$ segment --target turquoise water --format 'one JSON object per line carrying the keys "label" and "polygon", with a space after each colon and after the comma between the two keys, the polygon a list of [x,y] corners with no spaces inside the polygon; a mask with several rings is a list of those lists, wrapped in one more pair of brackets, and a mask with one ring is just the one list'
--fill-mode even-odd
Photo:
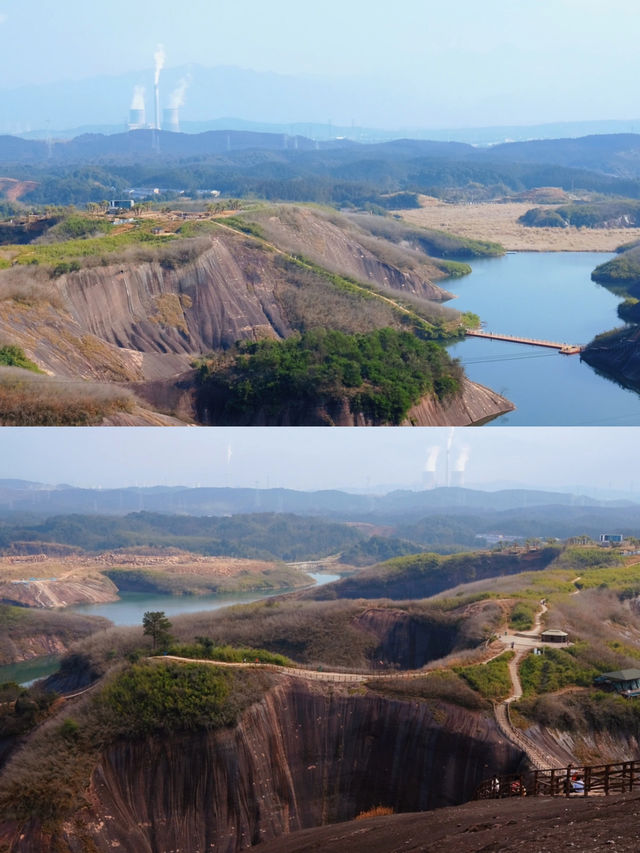
{"label": "turquoise water", "polygon": [[[449,305],[463,311],[472,311],[481,316],[484,330],[575,344],[586,344],[599,333],[622,324],[615,311],[621,299],[589,279],[593,269],[614,255],[599,253],[516,253],[500,258],[472,262],[473,274],[451,284],[450,289],[459,297]],[[517,410],[492,421],[491,425],[553,426],[640,425],[640,396],[597,373],[577,356],[561,356],[556,351],[505,342],[469,338],[448,348],[449,352],[461,361],[469,378],[495,390],[516,404]]]}
{"label": "turquoise water", "polygon": [[0,666],[0,683],[11,682],[27,685],[36,680],[47,677],[57,671],[59,664],[59,658],[56,656],[43,656],[31,660],[5,666]]}
{"label": "turquoise water", "polygon": [[[73,606],[68,608],[77,614],[105,616],[118,626],[141,625],[143,616],[146,611],[163,611],[170,618],[177,615],[218,609],[236,604],[245,604],[282,594],[286,591],[265,594],[257,592],[231,595],[194,596],[151,595],[144,593],[121,593],[119,601],[102,604]],[[339,575],[324,573],[309,573],[319,586],[339,579]]]}
{"label": "turquoise water", "polygon": [[[256,592],[238,595],[188,596],[152,595],[144,593],[123,593],[118,601],[103,604],[71,606],[67,610],[88,615],[104,616],[109,619],[117,626],[130,626],[141,625],[143,616],[146,611],[163,611],[169,618],[183,614],[219,609],[236,604],[244,604],[283,594],[284,591],[268,594]],[[32,660],[0,668],[0,683],[8,681],[16,681],[21,684],[27,684],[56,672],[59,665],[59,659],[55,657],[40,657]],[[317,585],[323,585],[340,579],[340,575],[323,572],[309,573]]]}

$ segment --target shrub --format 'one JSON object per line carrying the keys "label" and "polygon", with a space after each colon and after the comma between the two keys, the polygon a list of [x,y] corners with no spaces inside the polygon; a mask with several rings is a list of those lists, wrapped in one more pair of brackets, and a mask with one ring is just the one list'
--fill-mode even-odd
{"label": "shrub", "polygon": [[394,810],[390,807],[379,805],[380,806],[373,807],[365,811],[360,812],[356,817],[355,820],[362,820],[374,817],[383,816],[394,814]]}
{"label": "shrub", "polygon": [[200,376],[202,405],[209,398],[219,399],[220,419],[233,422],[264,409],[275,414],[290,404],[308,408],[347,398],[354,413],[361,412],[375,422],[399,424],[412,406],[423,396],[430,393],[442,399],[455,395],[461,387],[461,369],[436,343],[421,341],[409,333],[383,329],[369,334],[348,336],[336,331],[317,330],[279,342],[265,341],[240,345],[230,367],[216,372],[201,368]]}
{"label": "shrub", "polygon": [[512,684],[509,672],[509,662],[514,656],[514,652],[507,652],[485,664],[463,667],[454,667],[454,671],[458,674],[475,690],[487,699],[497,701],[505,699],[512,692]]}
{"label": "shrub", "polygon": [[515,630],[527,630],[533,627],[535,615],[539,609],[537,603],[525,600],[521,600],[515,604],[511,611],[509,622],[509,626]]}
{"label": "shrub", "polygon": [[196,638],[196,644],[187,644],[173,645],[168,649],[168,653],[173,656],[233,663],[254,662],[286,667],[294,665],[292,660],[285,656],[262,649],[250,647],[234,647],[230,645],[220,646],[215,644],[209,638]]}
{"label": "shrub", "polygon": [[20,347],[13,345],[0,346],[0,365],[24,369],[36,373],[42,373],[39,367],[25,355],[24,351]]}
{"label": "shrub", "polygon": [[528,654],[523,660],[519,672],[524,695],[551,693],[559,690],[567,686],[591,686],[594,678],[598,673],[597,669],[579,661],[574,654],[564,650],[545,647],[543,655]]}

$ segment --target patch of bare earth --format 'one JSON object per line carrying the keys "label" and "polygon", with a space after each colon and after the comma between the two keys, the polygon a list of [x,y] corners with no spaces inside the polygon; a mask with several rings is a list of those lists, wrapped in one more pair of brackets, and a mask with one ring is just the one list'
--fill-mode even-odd
{"label": "patch of bare earth", "polygon": [[0,177],[0,195],[3,195],[9,201],[14,202],[18,201],[21,197],[34,190],[39,185],[35,182],[29,181],[18,181],[20,180],[4,177]]}
{"label": "patch of bare earth", "polygon": [[428,197],[421,197],[421,209],[399,211],[405,220],[421,227],[455,233],[464,237],[501,243],[507,251],[579,251],[612,252],[620,245],[635,240],[640,240],[640,228],[617,229],[557,228],[533,228],[519,224],[517,219],[536,205],[529,202],[458,204],[443,203]]}

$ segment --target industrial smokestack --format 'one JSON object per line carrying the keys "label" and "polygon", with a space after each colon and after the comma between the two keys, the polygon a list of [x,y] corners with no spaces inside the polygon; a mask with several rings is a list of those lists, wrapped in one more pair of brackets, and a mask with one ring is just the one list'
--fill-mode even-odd
{"label": "industrial smokestack", "polygon": [[161,72],[164,67],[166,59],[166,55],[162,44],[159,44],[154,55],[155,65],[154,87],[155,93],[155,130],[161,130],[160,117],[160,91],[159,86]]}

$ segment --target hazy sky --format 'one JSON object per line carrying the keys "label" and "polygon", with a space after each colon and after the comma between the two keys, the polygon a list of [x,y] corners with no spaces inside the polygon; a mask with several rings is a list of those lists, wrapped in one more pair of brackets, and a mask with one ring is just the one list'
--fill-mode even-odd
{"label": "hazy sky", "polygon": [[583,485],[592,489],[612,489],[640,495],[640,459],[637,452],[637,428],[581,428],[409,429],[405,428],[347,429],[302,428],[294,429],[188,429],[121,429],[46,429],[0,428],[0,478],[16,478],[49,483],[110,487],[136,485],[283,487],[299,489],[404,487],[417,489],[427,481],[427,468],[433,469],[436,484],[444,484],[448,456],[452,480],[456,469],[465,468],[465,485],[488,486],[513,482],[554,489]]}
{"label": "hazy sky", "polygon": [[[636,94],[639,65],[640,19],[636,0],[394,0],[325,0],[321,3],[302,3],[298,0],[246,0],[240,3],[194,0],[179,4],[171,0],[111,0],[100,4],[81,0],[0,0],[0,88],[148,68],[158,42],[165,44],[169,67],[193,63],[209,66],[232,65],[266,72],[360,77],[363,94],[378,85],[392,90],[408,125],[443,126],[608,118],[631,119],[640,117]],[[309,120],[309,116],[290,116],[290,121]]]}

